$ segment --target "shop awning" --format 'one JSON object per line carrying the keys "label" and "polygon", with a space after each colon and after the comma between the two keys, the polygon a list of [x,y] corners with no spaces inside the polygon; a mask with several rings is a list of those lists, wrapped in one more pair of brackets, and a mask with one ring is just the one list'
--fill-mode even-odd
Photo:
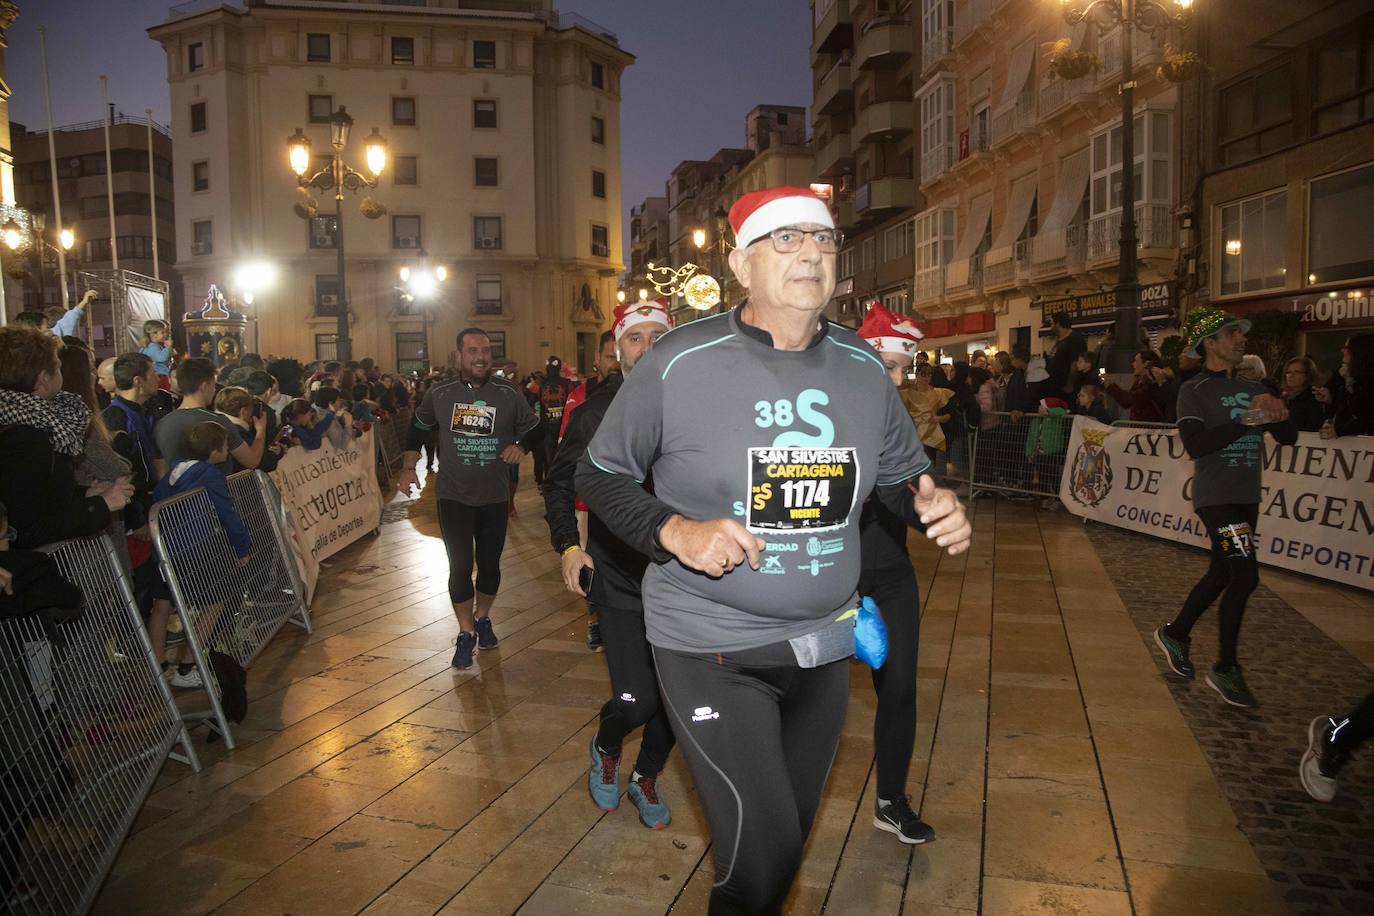
{"label": "shop awning", "polygon": [[1033,245],[1034,261],[1043,263],[1064,257],[1067,251],[1065,232],[1080,205],[1090,177],[1089,149],[1085,148],[1062,159],[1053,201],[1042,221]]}
{"label": "shop awning", "polygon": [[959,230],[951,261],[955,262],[968,259],[974,254],[986,233],[992,208],[992,193],[986,193],[973,198],[969,208],[970,217],[966,224]]}
{"label": "shop awning", "polygon": [[1007,79],[995,110],[999,111],[1013,106],[1027,83],[1033,66],[1036,42],[1033,38],[1022,42],[1013,52],[1007,71]]}
{"label": "shop awning", "polygon": [[995,264],[1012,260],[1016,240],[1024,229],[1036,196],[1039,174],[1034,172],[1017,180],[1012,184],[1006,215],[1000,228],[994,237],[986,257],[986,262]]}

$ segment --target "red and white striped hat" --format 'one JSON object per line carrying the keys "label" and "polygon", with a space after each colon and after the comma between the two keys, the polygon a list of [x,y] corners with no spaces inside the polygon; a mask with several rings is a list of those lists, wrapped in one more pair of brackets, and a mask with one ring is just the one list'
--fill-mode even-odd
{"label": "red and white striped hat", "polygon": [[920,341],[924,336],[920,329],[908,319],[892,312],[879,303],[874,302],[870,306],[864,321],[857,333],[871,344],[879,352],[897,353],[914,356]]}
{"label": "red and white striped hat", "polygon": [[806,223],[812,223],[831,228],[835,227],[833,218],[825,201],[807,188],[782,186],[744,194],[730,208],[728,218],[735,237],[736,248],[744,248],[778,228]]}
{"label": "red and white striped hat", "polygon": [[661,324],[671,329],[673,324],[668,312],[667,301],[661,298],[651,300],[621,303],[615,308],[613,332],[617,342],[629,328],[641,323],[652,322]]}

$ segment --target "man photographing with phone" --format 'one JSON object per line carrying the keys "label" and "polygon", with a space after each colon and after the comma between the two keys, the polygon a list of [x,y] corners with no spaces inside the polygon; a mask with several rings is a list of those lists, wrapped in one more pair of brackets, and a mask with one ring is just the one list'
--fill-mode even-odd
{"label": "man photographing with phone", "polygon": [[655,781],[674,745],[674,735],[659,701],[656,672],[645,629],[641,582],[648,559],[613,534],[596,514],[589,514],[586,549],[581,548],[575,509],[574,477],[578,464],[623,381],[659,337],[670,329],[672,323],[662,302],[624,303],[617,308],[613,329],[620,369],[611,371],[570,417],[562,440],[546,475],[543,491],[552,546],[562,557],[563,580],[570,591],[586,596],[597,616],[611,679],[612,697],[601,709],[599,730],[590,747],[589,794],[603,811],[619,806],[618,775],[622,741],[634,728],[644,726],[644,736],[627,791],[645,826],[657,829],[670,823],[669,807],[658,796]]}

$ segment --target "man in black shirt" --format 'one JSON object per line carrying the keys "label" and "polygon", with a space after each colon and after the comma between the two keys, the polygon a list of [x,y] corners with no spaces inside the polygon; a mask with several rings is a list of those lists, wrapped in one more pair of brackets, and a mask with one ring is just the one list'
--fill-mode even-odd
{"label": "man in black shirt", "polygon": [[1071,321],[1065,313],[1059,312],[1052,315],[1052,327],[1056,337],[1056,342],[1046,364],[1046,369],[1049,375],[1045,390],[1045,396],[1061,397],[1072,402],[1075,393],[1072,386],[1072,376],[1075,362],[1079,356],[1087,352],[1087,345],[1082,335],[1073,330]]}

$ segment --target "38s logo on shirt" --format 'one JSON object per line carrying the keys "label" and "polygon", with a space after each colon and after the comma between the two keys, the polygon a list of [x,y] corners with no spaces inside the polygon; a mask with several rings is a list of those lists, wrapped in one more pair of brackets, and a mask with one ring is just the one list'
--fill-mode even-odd
{"label": "38s logo on shirt", "polygon": [[760,400],[754,404],[755,417],[754,422],[758,428],[791,427],[797,420],[814,428],[814,434],[797,430],[780,433],[774,438],[772,445],[778,448],[827,448],[834,444],[834,427],[832,421],[817,408],[829,405],[829,398],[826,393],[817,389],[805,389],[797,396],[795,403],[790,399]]}

